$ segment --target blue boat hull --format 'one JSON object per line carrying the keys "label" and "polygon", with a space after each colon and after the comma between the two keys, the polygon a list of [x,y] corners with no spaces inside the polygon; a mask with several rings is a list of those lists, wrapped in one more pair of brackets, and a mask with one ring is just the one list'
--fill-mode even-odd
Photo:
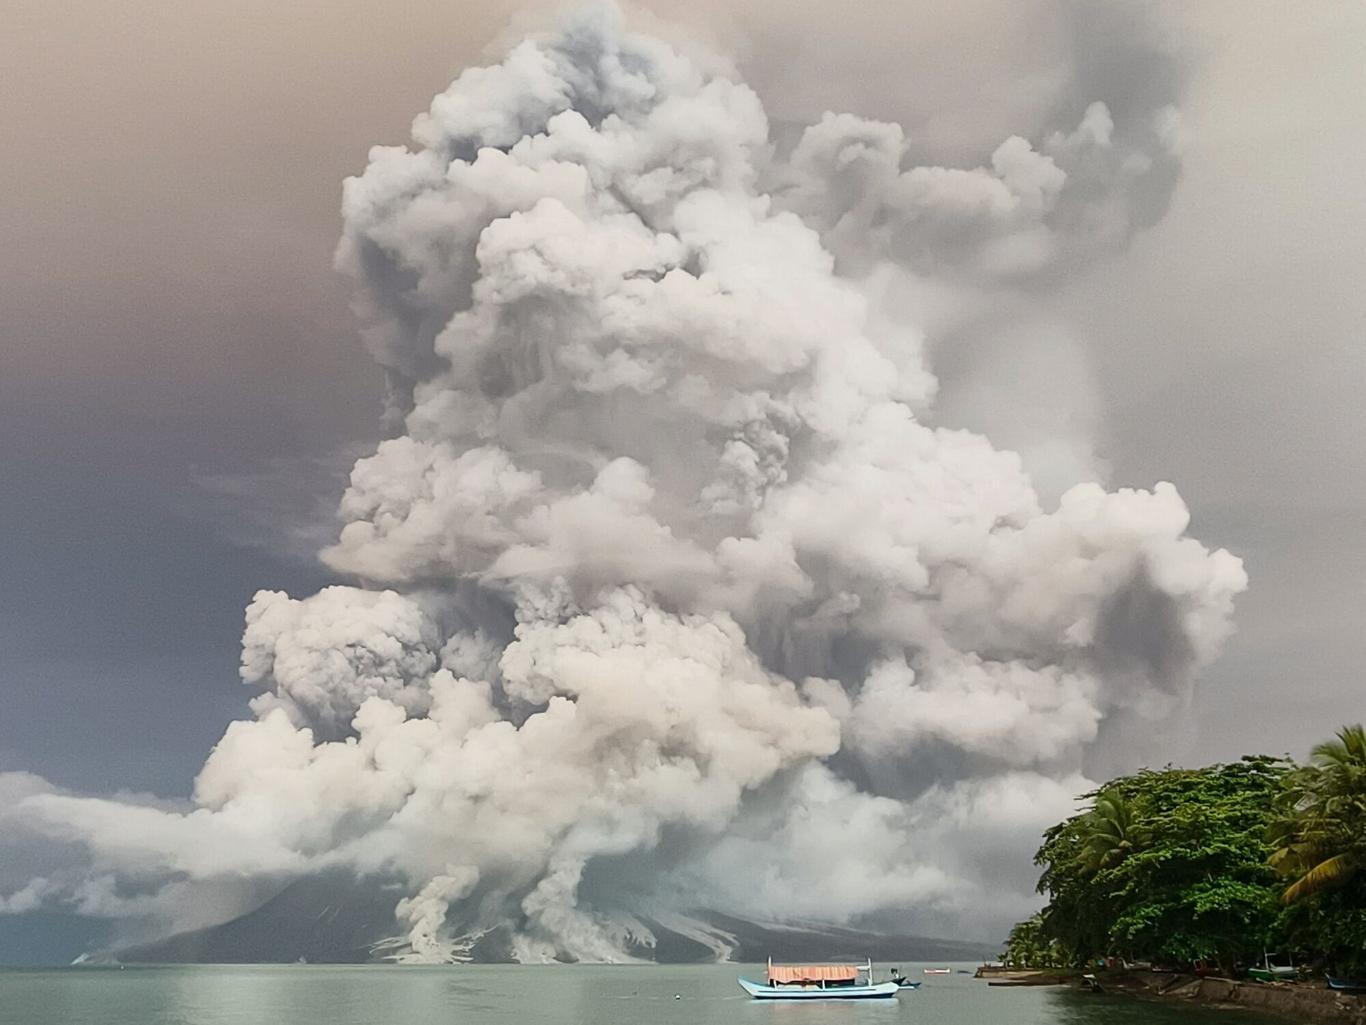
{"label": "blue boat hull", "polygon": [[829,987],[771,986],[738,977],[738,984],[753,998],[768,1000],[871,1000],[896,998],[899,988],[895,982],[888,982],[871,985]]}

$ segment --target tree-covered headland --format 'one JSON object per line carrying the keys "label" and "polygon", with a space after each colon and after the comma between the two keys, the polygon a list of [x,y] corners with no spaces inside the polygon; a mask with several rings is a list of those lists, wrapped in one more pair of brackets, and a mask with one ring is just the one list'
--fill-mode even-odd
{"label": "tree-covered headland", "polygon": [[1089,807],[1046,831],[1034,861],[1043,869],[1038,888],[1048,901],[1039,915],[1012,928],[1005,955],[1011,964],[1033,967],[1081,966],[1109,956],[1186,968],[1201,961],[1225,971],[1260,962],[1266,950],[1292,956],[1300,963],[1339,975],[1366,976],[1366,731],[1359,725],[1342,728],[1334,739],[1317,746],[1304,766],[1283,758],[1252,756],[1200,769],[1146,770],[1113,780],[1084,797]]}

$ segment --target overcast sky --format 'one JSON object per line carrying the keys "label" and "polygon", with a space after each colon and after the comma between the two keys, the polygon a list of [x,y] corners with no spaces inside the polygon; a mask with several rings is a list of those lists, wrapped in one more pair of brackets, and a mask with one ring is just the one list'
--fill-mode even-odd
{"label": "overcast sky", "polygon": [[[341,179],[362,169],[370,144],[404,142],[411,118],[458,70],[499,40],[519,4],[308,2],[17,0],[0,41],[0,159],[5,184],[0,219],[0,769],[28,769],[72,788],[185,794],[208,749],[252,694],[236,680],[242,609],[258,587],[310,593],[328,577],[309,557],[353,446],[377,437],[382,381],[358,341],[345,290],[332,269]],[[1243,556],[1252,581],[1237,610],[1239,632],[1199,687],[1192,730],[1171,740],[1170,759],[1193,764],[1250,751],[1301,753],[1340,724],[1366,715],[1359,667],[1366,656],[1366,449],[1359,424],[1366,391],[1366,290],[1363,286],[1366,5],[1237,2],[1159,5],[1156,16],[1183,55],[1186,166],[1168,215],[1123,254],[1054,294],[1047,315],[1064,329],[1095,404],[1089,429],[1116,485],[1175,481],[1193,511],[1195,536]],[[973,167],[1008,133],[1027,134],[1045,120],[1048,73],[1067,43],[1050,20],[1053,4],[959,3],[703,4],[684,19],[697,35],[732,54],[775,116],[809,122],[831,107],[902,122],[921,157]],[[1051,406],[1047,385],[1008,347],[973,356],[973,381],[998,381],[1022,419]],[[962,419],[977,427],[985,404],[959,394]],[[954,409],[954,359],[943,360],[946,397]]]}

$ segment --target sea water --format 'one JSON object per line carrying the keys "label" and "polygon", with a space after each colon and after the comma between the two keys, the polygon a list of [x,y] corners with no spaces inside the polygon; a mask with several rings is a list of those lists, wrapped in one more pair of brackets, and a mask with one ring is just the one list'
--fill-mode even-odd
{"label": "sea water", "polygon": [[753,1001],[737,987],[736,975],[761,978],[764,966],[708,965],[684,966],[202,966],[0,969],[0,1024],[5,1025],[392,1025],[535,1025],[546,1023],[606,1025],[885,1025],[900,1023],[946,1025],[1266,1025],[1268,1018],[1078,992],[1067,988],[993,988],[965,973],[923,976],[919,965],[898,966],[924,984],[889,1001],[790,1003]]}

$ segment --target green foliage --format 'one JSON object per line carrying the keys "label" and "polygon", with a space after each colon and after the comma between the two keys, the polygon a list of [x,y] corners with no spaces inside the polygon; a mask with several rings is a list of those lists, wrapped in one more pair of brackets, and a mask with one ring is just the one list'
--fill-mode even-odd
{"label": "green foliage", "polygon": [[1366,974],[1366,729],[1359,725],[1343,727],[1334,739],[1314,747],[1309,764],[1299,768],[1289,777],[1267,835],[1275,846],[1270,862],[1288,883],[1281,896],[1286,906],[1281,925],[1295,943],[1322,956],[1328,968],[1349,975]]}
{"label": "green foliage", "polygon": [[1093,808],[1084,821],[1083,863],[1088,870],[1095,872],[1116,867],[1128,857],[1142,841],[1141,829],[1135,822],[1135,813],[1132,805],[1120,791],[1102,791],[1095,796]]}
{"label": "green foliage", "polygon": [[1290,881],[1281,898],[1287,903],[1305,901],[1351,883],[1366,867],[1366,729],[1359,725],[1342,728],[1334,740],[1315,746],[1309,765],[1299,768],[1291,778],[1278,807],[1279,815],[1270,827],[1269,835],[1276,847],[1270,859],[1277,870]]}
{"label": "green foliage", "polygon": [[1334,974],[1355,978],[1366,977],[1366,879],[1359,874],[1351,883],[1291,903],[1283,908],[1279,928],[1288,938],[1294,948],[1305,952],[1326,970]]}
{"label": "green foliage", "polygon": [[1011,929],[1001,961],[1012,968],[1056,968],[1065,966],[1068,962],[1067,953],[1058,942],[1045,936],[1041,917],[1036,915],[1030,919],[1017,923]]}
{"label": "green foliage", "polygon": [[1035,861],[1044,868],[1039,888],[1051,898],[1042,916],[1044,935],[1066,949],[1069,960],[1080,963],[1098,954],[1172,962],[1209,958],[1229,964],[1235,959],[1256,956],[1271,937],[1277,921],[1277,878],[1266,862],[1271,849],[1266,839],[1267,811],[1282,789],[1291,764],[1281,759],[1255,757],[1198,770],[1149,770],[1114,780],[1092,795],[1092,808],[1048,830]]}
{"label": "green foliage", "polygon": [[1034,861],[1043,869],[1038,888],[1049,900],[1039,917],[1012,930],[1009,952],[1079,964],[1101,954],[1176,963],[1207,959],[1229,967],[1258,960],[1263,950],[1293,950],[1316,965],[1346,976],[1366,977],[1366,729],[1359,725],[1342,728],[1334,740],[1316,746],[1307,765],[1261,756],[1196,770],[1145,771],[1113,780],[1089,795],[1091,808],[1048,829]]}

